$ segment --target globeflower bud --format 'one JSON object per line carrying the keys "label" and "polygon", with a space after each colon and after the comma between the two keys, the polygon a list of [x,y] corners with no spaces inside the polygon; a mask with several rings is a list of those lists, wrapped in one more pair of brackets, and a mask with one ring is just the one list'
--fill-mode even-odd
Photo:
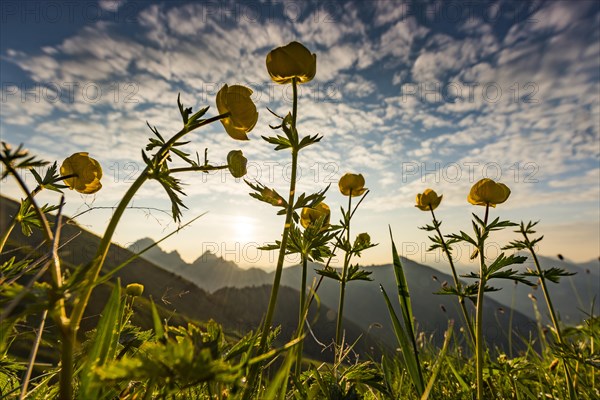
{"label": "globeflower bud", "polygon": [[359,246],[361,247],[365,247],[370,245],[371,243],[371,239],[369,234],[367,233],[360,233],[356,238],[354,244],[355,247]]}
{"label": "globeflower bud", "polygon": [[228,168],[232,176],[236,178],[240,178],[246,175],[247,171],[247,159],[243,155],[242,150],[233,150],[228,153],[227,160],[228,164]]}
{"label": "globeflower bud", "polygon": [[144,285],[136,283],[132,283],[132,284],[127,285],[125,291],[127,295],[134,297],[138,297],[142,295],[144,290]]}

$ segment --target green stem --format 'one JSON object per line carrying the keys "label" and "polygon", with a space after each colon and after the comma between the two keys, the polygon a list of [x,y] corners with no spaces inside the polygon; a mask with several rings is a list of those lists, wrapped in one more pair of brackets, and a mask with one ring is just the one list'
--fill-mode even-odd
{"label": "green stem", "polygon": [[29,358],[26,372],[21,389],[19,400],[25,399],[27,392],[28,386],[39,347],[44,329],[46,318],[49,310],[44,310],[42,316],[41,320],[31,352]]}
{"label": "green stem", "polygon": [[[293,221],[292,217],[295,198],[296,181],[298,158],[298,144],[296,139],[292,145],[292,167],[288,200],[286,214],[279,253],[266,315],[262,327],[261,338],[259,344],[259,352],[264,353],[274,314],[281,279],[287,244],[289,234]],[[242,399],[251,399],[257,384],[257,380],[260,363],[256,363],[251,366],[248,375],[248,385],[242,395]],[[298,98],[297,93],[297,78],[292,78],[293,96],[292,131],[294,136],[296,135],[297,107]]]}
{"label": "green stem", "polygon": [[76,299],[71,316],[71,328],[76,332],[78,328],[96,281],[107,256],[114,233],[119,222],[127,206],[141,186],[149,179],[149,173],[150,167],[146,167],[129,188],[117,207],[101,239],[96,255],[92,261],[91,266],[87,275],[87,281],[81,295]]}
{"label": "green stem", "polygon": [[[337,346],[341,346],[342,334],[342,324],[344,303],[347,272],[350,261],[351,256],[351,252],[347,251],[344,259],[344,263],[340,285],[340,291],[339,304],[336,327],[336,337],[335,341]],[[352,193],[352,189],[350,189],[349,197],[348,202],[348,208],[347,212],[348,217],[346,221],[346,235],[347,245],[351,247],[350,238],[351,205]]]}
{"label": "green stem", "polygon": [[[308,299],[307,309],[309,308],[325,276],[321,275],[316,285],[314,290],[311,295]],[[362,202],[366,196],[370,192],[367,190],[356,205],[350,216],[351,219],[358,207]],[[325,268],[328,268],[332,259],[333,259],[334,253],[338,246],[336,242],[333,248],[332,254],[329,257],[325,265]],[[343,227],[339,234],[340,239],[345,233],[347,227]]]}
{"label": "green stem", "polygon": [[[274,280],[267,312],[263,326],[263,330],[259,348],[264,350],[269,329],[270,329],[274,313],[281,279],[287,244],[290,229],[293,222],[293,209],[295,197],[296,177],[297,173],[298,153],[298,149],[292,148],[292,168],[290,186],[286,216],[277,265],[274,277]],[[294,77],[293,83],[294,91],[294,112],[296,109],[297,98],[296,95],[296,82]],[[296,112],[293,113],[292,120],[292,129],[295,129]]]}
{"label": "green stem", "polygon": [[[303,334],[304,330],[304,319],[306,315],[306,297],[307,275],[307,263],[308,259],[306,255],[302,254],[302,268],[301,289],[300,296],[299,313],[299,317],[297,331],[297,338],[301,338]],[[301,371],[301,367],[303,348],[303,340],[297,345],[296,372],[299,375]]]}
{"label": "green stem", "polygon": [[219,170],[227,169],[230,165],[227,165],[223,166],[206,166],[186,167],[169,169],[171,173],[190,172],[197,172],[195,171],[205,172]]}
{"label": "green stem", "polygon": [[[484,345],[483,347],[483,308],[484,292],[486,281],[484,273],[485,266],[484,247],[485,240],[481,239],[478,245],[480,262],[480,278],[477,297],[476,310],[476,362],[477,392],[477,400],[484,400],[483,373]],[[486,205],[483,230],[486,229],[489,212],[489,204]]]}
{"label": "green stem", "polygon": [[[557,339],[560,344],[563,344],[564,342],[558,319],[549,293],[545,279],[543,275],[541,266],[533,247],[526,233],[523,229],[522,233],[528,246],[528,249],[532,255],[539,276],[539,280],[541,284],[543,293],[549,310],[550,316],[556,332]],[[570,399],[576,399],[577,397],[573,384],[570,371],[564,358],[562,361],[565,371],[565,376],[569,391]]]}
{"label": "green stem", "polygon": [[[435,227],[442,244],[443,249],[446,254],[448,258],[452,273],[455,285],[458,291],[461,292],[462,285],[458,277],[451,253],[442,234],[437,220],[434,213],[433,209],[430,204],[430,210],[432,215],[433,221]],[[473,329],[472,323],[470,318],[464,301],[464,297],[460,296],[458,298],[459,302],[468,331],[473,344],[475,344],[475,335]]]}
{"label": "green stem", "polygon": [[5,245],[10,234],[16,225],[17,223],[17,216],[16,214],[7,228],[2,234],[0,237],[0,253],[1,253]]}
{"label": "green stem", "polygon": [[76,332],[72,330],[70,325],[67,325],[60,328],[62,344],[61,345],[61,367],[59,375],[59,396],[60,400],[71,400],[73,397],[72,387],[73,363],[74,362],[73,357],[74,347],[76,340]]}

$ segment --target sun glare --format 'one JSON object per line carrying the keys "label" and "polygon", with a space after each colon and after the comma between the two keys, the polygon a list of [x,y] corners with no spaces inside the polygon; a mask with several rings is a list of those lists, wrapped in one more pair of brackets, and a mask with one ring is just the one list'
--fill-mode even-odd
{"label": "sun glare", "polygon": [[234,220],[233,226],[234,228],[234,241],[245,242],[251,241],[255,230],[254,228],[254,224],[251,218],[239,216]]}

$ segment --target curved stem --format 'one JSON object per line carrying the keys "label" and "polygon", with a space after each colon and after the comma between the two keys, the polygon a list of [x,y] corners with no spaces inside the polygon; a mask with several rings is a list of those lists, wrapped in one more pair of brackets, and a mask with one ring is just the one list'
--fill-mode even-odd
{"label": "curved stem", "polygon": [[12,231],[16,225],[17,223],[17,215],[15,215],[11,222],[4,232],[1,234],[0,239],[0,253],[1,253]]}
{"label": "curved stem", "polygon": [[[99,275],[107,256],[117,226],[128,205],[133,198],[135,194],[150,177],[151,167],[147,166],[129,188],[119,203],[102,237],[95,256],[90,265],[82,292],[77,298],[74,304],[69,325],[64,328],[62,334],[63,342],[61,358],[61,364],[63,368],[61,372],[61,400],[71,399],[71,389],[73,354],[75,344],[80,323]],[[158,168],[165,161],[171,147],[181,138],[188,133],[203,126],[229,116],[229,112],[199,122],[192,127],[186,126],[163,145],[154,157],[154,168]]]}
{"label": "curved stem", "polygon": [[[117,207],[110,221],[100,242],[96,255],[91,264],[83,294],[79,296],[74,306],[71,321],[71,328],[77,330],[95,283],[107,256],[114,233],[122,215],[135,194],[143,184],[149,177],[150,167],[147,166],[129,188]],[[193,130],[221,119],[227,117],[231,114],[228,112],[203,121],[192,128],[186,126],[163,145],[154,158],[158,166],[164,160],[170,149],[180,138]]]}
{"label": "curved stem", "polygon": [[[439,224],[435,216],[433,209],[430,204],[430,209],[433,220],[434,225],[441,241],[442,245],[444,251],[448,257],[449,263],[451,268],[452,274],[456,288],[460,293],[462,285],[458,277],[452,256],[444,238],[439,227]],[[472,323],[470,318],[464,301],[464,297],[459,296],[458,298],[459,302],[471,340],[475,345],[475,335],[473,329]]]}
{"label": "curved stem", "polygon": [[86,283],[82,293],[75,302],[71,316],[71,328],[77,332],[79,325],[95,283],[107,256],[115,230],[127,206],[139,189],[148,178],[149,167],[146,167],[129,188],[117,207],[102,237],[96,254],[91,263],[86,279]]}

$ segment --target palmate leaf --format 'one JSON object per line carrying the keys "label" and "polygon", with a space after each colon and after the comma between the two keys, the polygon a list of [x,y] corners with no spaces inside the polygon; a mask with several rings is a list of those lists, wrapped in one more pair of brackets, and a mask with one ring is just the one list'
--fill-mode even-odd
{"label": "palmate leaf", "polygon": [[[42,224],[28,199],[24,199],[21,203],[19,211],[17,215],[17,219],[20,223],[22,232],[25,236],[29,237],[33,233],[33,229],[36,228],[41,229]],[[60,207],[57,205],[50,205],[46,204],[39,209],[45,214],[47,214],[58,209]]]}
{"label": "palmate leaf", "polygon": [[477,242],[466,233],[464,231],[460,231],[460,234],[452,234],[444,235],[448,238],[454,241],[454,243],[461,242],[467,242],[471,244],[476,247],[478,246]]}
{"label": "palmate leaf", "polygon": [[[182,213],[180,207],[187,208],[177,194],[186,195],[183,191],[180,180],[170,175],[170,171],[166,165],[162,165],[158,171],[155,171],[149,175],[149,178],[157,180],[163,187],[170,199],[172,208],[172,215],[175,222],[179,223],[181,219]],[[152,161],[142,151],[144,161],[152,163]]]}
{"label": "palmate leaf", "polygon": [[366,281],[370,281],[374,280],[369,276],[372,274],[372,271],[367,271],[360,268],[358,264],[354,265],[351,265],[348,269],[348,274],[346,278],[346,282],[358,280]]}
{"label": "palmate leaf", "polygon": [[552,281],[554,283],[559,283],[561,277],[572,276],[578,274],[575,272],[569,272],[564,269],[554,267],[541,271],[541,274],[537,271],[528,268],[526,272],[522,274],[525,276],[538,277]]}
{"label": "palmate leaf", "polygon": [[[0,152],[0,162],[8,166],[12,166],[13,169],[31,169],[47,165],[49,162],[37,159],[35,156],[30,156],[27,150],[23,149],[23,145],[21,143],[15,150],[6,142],[2,141],[2,148]],[[0,179],[4,179],[9,173],[7,168],[2,174]]]}
{"label": "palmate leaf", "polygon": [[487,231],[496,231],[508,227],[518,226],[519,225],[508,220],[500,221],[498,216],[496,219],[487,225]]}
{"label": "palmate leaf", "polygon": [[40,176],[34,168],[30,169],[30,171],[34,177],[39,186],[48,190],[54,191],[62,193],[62,189],[69,187],[58,183],[58,179],[60,176],[58,172],[58,166],[56,161],[51,166],[47,168],[43,178]]}
{"label": "palmate leaf", "polygon": [[427,224],[427,225],[419,227],[418,228],[418,229],[426,231],[434,231],[437,229],[434,226],[430,225]]}
{"label": "palmate leaf", "polygon": [[489,280],[491,274],[493,274],[497,272],[501,269],[511,265],[524,263],[528,258],[524,256],[511,255],[506,258],[505,253],[501,253],[495,260],[492,264],[488,266],[485,270],[488,275]]}
{"label": "palmate leaf", "polygon": [[334,268],[330,267],[326,267],[326,268],[319,270],[315,270],[315,272],[319,275],[336,280],[341,282],[342,278],[340,274]]}
{"label": "palmate leaf", "polygon": [[521,274],[517,271],[510,269],[507,270],[502,270],[488,275],[488,279],[506,279],[511,280],[522,283],[528,286],[536,286],[524,277],[526,276]]}
{"label": "palmate leaf", "polygon": [[313,208],[317,205],[325,200],[325,194],[328,190],[332,184],[329,184],[325,189],[309,195],[308,196],[304,193],[300,194],[294,205],[294,210],[301,209],[305,207]]}
{"label": "palmate leaf", "polygon": [[278,192],[273,189],[267,187],[259,182],[257,182],[254,184],[246,180],[243,181],[255,192],[249,193],[251,197],[255,198],[260,201],[270,204],[273,206],[283,208],[279,213],[283,212],[285,214],[287,207],[287,202]]}
{"label": "palmate leaf", "polygon": [[210,348],[197,348],[191,336],[181,336],[176,339],[168,339],[163,342],[153,342],[147,343],[133,356],[126,356],[119,360],[111,363],[95,370],[96,374],[101,381],[126,382],[133,380],[145,381],[150,380],[156,382],[160,388],[169,393],[202,383],[211,381],[216,382],[233,383],[238,379],[240,368],[219,358],[214,358]]}
{"label": "palmate leaf", "polygon": [[184,126],[188,124],[189,118],[189,117],[192,113],[192,109],[191,107],[187,108],[184,108],[182,103],[180,99],[180,93],[178,93],[177,102],[178,108],[180,112]]}
{"label": "palmate leaf", "polygon": [[293,118],[291,113],[288,113],[282,120],[281,128],[283,132],[284,132],[290,143],[292,148],[298,149],[298,133],[296,129],[292,125],[292,120]]}
{"label": "palmate leaf", "polygon": [[268,143],[276,145],[275,150],[277,151],[290,148],[292,147],[292,145],[288,138],[283,137],[283,136],[278,135],[274,137],[271,137],[261,136],[263,140],[267,141]]}
{"label": "palmate leaf", "polygon": [[26,271],[31,263],[33,259],[22,259],[17,262],[14,256],[9,259],[5,261],[0,264],[0,285],[13,277],[17,276]]}
{"label": "palmate leaf", "polygon": [[319,134],[316,134],[312,136],[309,135],[304,137],[300,142],[298,146],[298,150],[319,142],[322,140],[323,136],[319,136]]}

